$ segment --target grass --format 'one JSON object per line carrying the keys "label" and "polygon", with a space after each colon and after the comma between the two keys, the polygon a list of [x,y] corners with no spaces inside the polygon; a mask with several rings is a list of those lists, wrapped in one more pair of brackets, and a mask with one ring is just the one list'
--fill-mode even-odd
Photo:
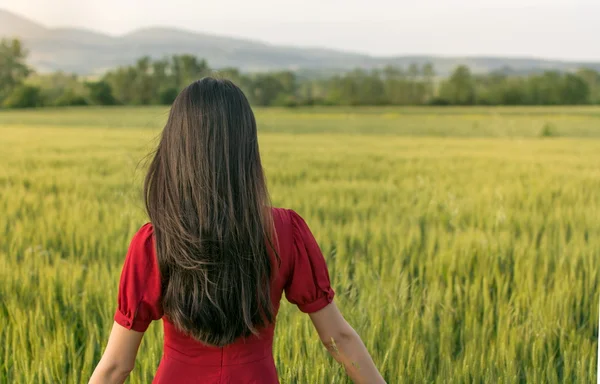
{"label": "grass", "polygon": [[[488,108],[474,107],[445,107],[435,108],[425,107],[391,108],[337,108],[257,109],[257,117],[260,122],[260,130],[264,133],[275,133],[316,134],[327,133],[350,134],[456,137],[543,137],[550,126],[552,136],[575,137],[600,137],[600,107],[492,107]],[[96,108],[50,109],[25,113],[18,111],[1,111],[0,123],[8,127],[50,127],[126,129],[161,129],[168,113],[168,108],[112,108],[94,107]]]}
{"label": "grass", "polygon": [[[379,109],[258,110],[261,149],[274,205],[293,208],[306,218],[327,257],[337,303],[364,340],[388,383],[588,383],[596,381],[600,257],[600,141],[588,137],[600,137],[600,110],[592,108],[504,108],[433,109]],[[0,330],[0,383],[81,383],[89,377],[105,345],[115,309],[119,273],[130,237],[146,220],[141,200],[142,159],[152,148],[167,111],[163,109],[114,109],[53,110],[0,113]],[[328,357],[307,317],[286,303],[279,314],[274,354],[282,383],[347,383],[344,372]],[[155,323],[145,336],[130,383],[149,383],[162,353],[161,323]],[[552,140],[542,138],[545,125],[552,126]]]}

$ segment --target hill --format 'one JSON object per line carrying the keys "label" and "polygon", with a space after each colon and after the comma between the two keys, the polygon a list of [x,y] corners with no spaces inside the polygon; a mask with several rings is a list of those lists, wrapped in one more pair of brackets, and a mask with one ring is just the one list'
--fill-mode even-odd
{"label": "hill", "polygon": [[244,71],[259,71],[283,69],[296,70],[314,74],[348,70],[359,67],[364,68],[382,67],[386,65],[407,66],[413,63],[420,64],[433,63],[438,74],[445,76],[458,65],[467,64],[476,74],[499,70],[524,74],[550,69],[569,71],[585,66],[600,71],[600,63],[583,63],[525,58],[407,56],[387,57],[378,57],[332,50],[278,46],[256,41],[214,35],[171,28],[143,28],[121,36],[112,36],[84,29],[68,28],[49,28],[8,11],[0,10],[0,38],[17,37],[21,38],[30,52],[30,64],[41,72],[60,70],[82,74],[98,74],[116,66],[130,64],[140,57],[146,55],[156,58],[174,54],[194,54],[207,60],[213,68],[236,67]]}

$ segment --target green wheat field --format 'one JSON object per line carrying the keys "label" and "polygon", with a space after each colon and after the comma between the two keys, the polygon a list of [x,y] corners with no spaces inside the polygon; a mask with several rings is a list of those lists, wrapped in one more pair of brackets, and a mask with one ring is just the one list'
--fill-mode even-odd
{"label": "green wheat field", "polygon": [[[363,339],[388,383],[591,383],[596,381],[600,263],[600,108],[362,108],[285,109],[257,109],[261,149],[273,203],[299,211],[311,227],[327,258],[338,305]],[[146,220],[140,192],[148,154],[152,149],[169,110],[165,108],[90,108],[0,112],[0,383],[82,383],[87,381],[105,346],[115,308],[119,274],[131,236]],[[342,369],[327,355],[307,317],[285,302],[278,318],[274,354],[282,383],[349,383]],[[130,383],[149,383],[161,356],[162,325],[157,321],[145,335]]]}

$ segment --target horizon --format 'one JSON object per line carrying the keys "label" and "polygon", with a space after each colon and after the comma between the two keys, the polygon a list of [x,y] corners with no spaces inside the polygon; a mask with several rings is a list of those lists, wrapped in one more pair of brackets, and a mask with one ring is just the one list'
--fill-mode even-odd
{"label": "horizon", "polygon": [[[453,3],[463,3],[461,7],[450,7],[446,4],[438,9],[425,9],[420,5],[407,7],[418,14],[424,12],[431,18],[416,20],[417,25],[400,25],[402,21],[383,17],[378,21],[369,21],[369,11],[360,20],[350,13],[344,17],[315,20],[300,20],[303,15],[290,17],[285,20],[276,17],[265,20],[247,18],[243,21],[222,19],[217,5],[212,5],[214,11],[206,16],[210,19],[192,23],[189,19],[169,17],[168,11],[177,8],[176,4],[165,8],[166,17],[144,17],[153,13],[146,7],[144,12],[139,12],[139,1],[133,0],[118,3],[133,12],[119,12],[120,22],[114,22],[100,16],[89,17],[103,12],[90,12],[90,6],[80,5],[70,8],[55,6],[74,2],[70,0],[59,0],[53,4],[53,11],[49,13],[44,4],[45,0],[33,0],[26,3],[8,5],[9,0],[0,0],[0,8],[48,28],[68,28],[81,29],[118,38],[141,29],[163,28],[265,43],[271,45],[297,48],[320,49],[366,55],[378,58],[392,57],[427,56],[442,58],[453,58],[462,57],[527,59],[572,62],[600,62],[600,48],[593,44],[593,36],[600,32],[600,25],[585,22],[587,18],[594,19],[586,7],[597,8],[600,12],[600,5],[588,0],[579,0],[566,5],[564,0],[556,0],[542,6],[540,0],[527,0],[527,4],[518,5],[516,0],[508,0],[503,8],[466,6],[476,0],[452,0]],[[449,20],[458,11],[469,23],[455,22],[454,28],[447,29],[442,25],[435,29],[427,29],[431,35],[415,38],[411,30],[422,31],[423,25],[435,21],[435,15],[443,14]],[[502,19],[516,9],[524,12],[511,14],[511,29],[505,29]],[[497,28],[489,28],[490,23],[483,16],[491,11],[495,15]],[[563,17],[561,28],[555,28],[556,19],[548,18],[548,12]],[[109,0],[101,8],[105,11],[112,9],[110,4],[116,5],[116,0]],[[496,36],[496,40],[485,37],[490,33],[497,34],[500,29],[502,36]],[[527,35],[519,32],[525,25],[531,34]],[[470,39],[456,39],[457,34],[470,36]],[[577,31],[567,25],[574,22],[578,26]],[[330,6],[341,1],[334,0],[326,3]],[[443,0],[426,0],[427,3],[436,3]],[[443,36],[434,36],[442,30],[446,32]],[[383,0],[375,0],[370,3],[387,3]],[[151,7],[160,2],[146,2]],[[322,33],[319,39],[315,40],[315,33]],[[79,20],[79,23],[70,23],[65,20]],[[541,44],[529,43],[537,38]],[[222,3],[238,3],[233,0],[227,0]],[[365,2],[354,0],[349,5]],[[550,29],[546,30],[539,28],[545,24]],[[398,36],[406,37],[397,43]],[[260,0],[260,4],[274,1]],[[410,19],[411,13],[402,16]],[[143,21],[134,19],[143,16]],[[403,47],[394,49],[395,44]],[[437,50],[435,46],[445,46]],[[87,17],[74,17],[83,14]],[[476,34],[478,39],[471,38]]]}

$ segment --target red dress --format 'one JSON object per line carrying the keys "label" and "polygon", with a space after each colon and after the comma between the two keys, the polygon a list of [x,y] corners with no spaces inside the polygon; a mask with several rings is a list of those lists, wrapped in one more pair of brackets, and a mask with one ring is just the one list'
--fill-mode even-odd
{"label": "red dress", "polygon": [[[207,346],[179,332],[163,313],[161,306],[161,279],[155,253],[152,224],[148,223],[141,228],[132,239],[121,274],[117,309],[114,318],[117,323],[128,329],[145,332],[152,320],[163,319],[164,339],[163,355],[153,383],[252,384],[270,384],[279,383],[272,353],[272,346],[275,324],[263,330],[260,335],[241,339],[224,347]],[[334,293],[331,287],[326,263],[318,245],[304,220],[292,210],[273,209],[273,217],[277,235],[278,249],[281,263],[271,288],[274,308],[277,313],[283,292],[289,302],[297,305],[302,312],[309,313],[318,311],[333,301]]]}

